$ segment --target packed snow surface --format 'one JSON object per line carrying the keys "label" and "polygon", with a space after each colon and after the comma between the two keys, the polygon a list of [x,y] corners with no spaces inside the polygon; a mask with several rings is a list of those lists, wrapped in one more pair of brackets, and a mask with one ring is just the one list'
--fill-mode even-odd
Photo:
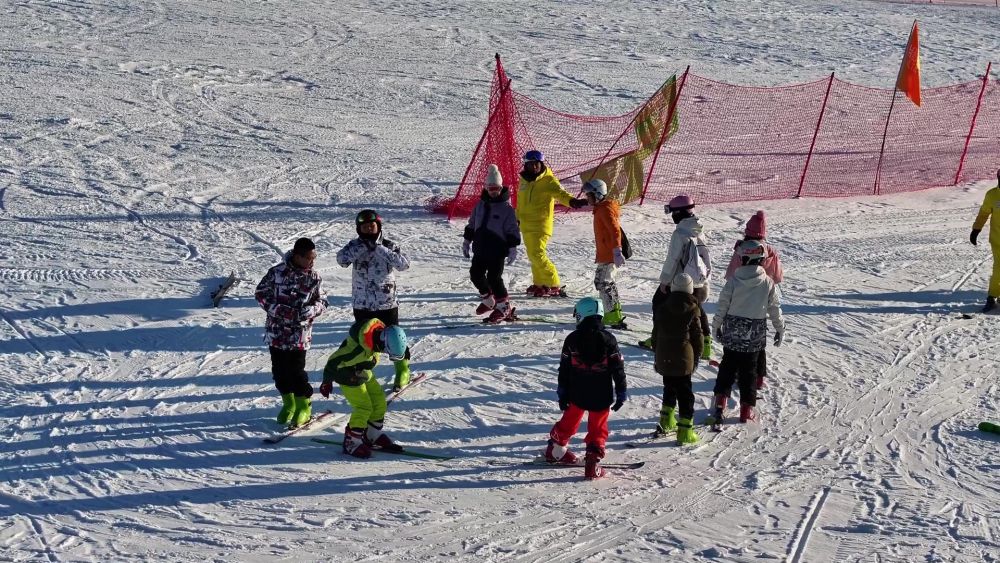
{"label": "packed snow surface", "polygon": [[[760,403],[760,421],[714,434],[701,427],[702,443],[681,449],[667,442],[632,450],[623,445],[653,429],[662,386],[647,352],[631,346],[652,324],[648,305],[673,226],[658,205],[625,207],[622,220],[636,251],[619,283],[632,331],[620,332],[632,399],[611,420],[607,462],[646,461],[645,467],[585,483],[581,471],[526,467],[558,417],[554,379],[561,343],[571,327],[572,300],[521,299],[531,275],[523,255],[508,274],[520,314],[560,320],[491,327],[473,325],[476,296],[460,253],[462,225],[424,212],[428,198],[452,194],[485,123],[494,52],[500,52],[517,89],[562,112],[598,115],[625,113],[689,63],[698,74],[733,83],[766,86],[813,80],[828,74],[873,87],[891,86],[912,20],[921,20],[924,84],[935,86],[975,80],[1000,48],[996,8],[802,0],[646,2],[370,1],[289,0],[228,2],[11,0],[0,7],[0,234],[0,560],[673,561],[1000,561],[1000,437],[976,431],[978,421],[999,419],[997,317],[978,315],[993,264],[988,244],[969,245],[968,232],[989,181],[899,196],[700,206],[718,271],[757,208],[768,210],[770,241],[781,250],[787,278],[781,289],[788,328],[785,345],[769,349],[770,378]],[[262,338],[263,313],[251,296],[257,281],[298,236],[313,237],[332,307],[318,322],[307,366],[313,382],[352,322],[348,270],[337,266],[333,254],[354,235],[353,215],[374,206],[414,266],[400,275],[401,315],[413,342],[414,370],[431,376],[392,404],[385,428],[414,449],[456,456],[446,463],[383,455],[359,462],[305,437],[266,446],[279,404]],[[549,249],[572,296],[593,295],[593,236],[589,213],[561,214]],[[707,412],[715,371],[701,366],[695,376],[698,420]],[[214,310],[208,295],[231,270],[246,279]],[[342,396],[316,397],[316,408],[348,412]],[[339,438],[343,422],[319,435]],[[387,383],[391,364],[375,372]]]}

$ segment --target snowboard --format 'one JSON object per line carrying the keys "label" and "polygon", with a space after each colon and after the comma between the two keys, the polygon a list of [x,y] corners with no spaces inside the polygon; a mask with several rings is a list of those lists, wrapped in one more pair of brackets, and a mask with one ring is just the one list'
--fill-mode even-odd
{"label": "snowboard", "polygon": [[231,272],[227,279],[214,291],[210,294],[213,302],[213,307],[218,307],[220,302],[230,289],[239,283],[240,279],[236,277],[236,272]]}

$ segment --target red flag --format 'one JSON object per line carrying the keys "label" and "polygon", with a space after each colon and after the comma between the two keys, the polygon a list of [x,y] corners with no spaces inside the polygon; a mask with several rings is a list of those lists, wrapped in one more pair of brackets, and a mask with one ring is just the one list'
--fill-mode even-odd
{"label": "red flag", "polygon": [[914,21],[904,54],[897,78],[896,84],[896,88],[907,96],[919,107],[921,103],[920,72],[919,39],[918,41],[918,22]]}

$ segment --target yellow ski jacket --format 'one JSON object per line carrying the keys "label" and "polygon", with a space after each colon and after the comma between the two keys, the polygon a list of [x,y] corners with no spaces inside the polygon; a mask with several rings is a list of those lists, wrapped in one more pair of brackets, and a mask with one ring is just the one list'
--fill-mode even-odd
{"label": "yellow ski jacket", "polygon": [[[984,226],[992,213],[995,217],[998,211],[998,206],[1000,206],[1000,184],[987,192],[978,214],[974,222],[973,228],[980,231]],[[991,245],[1000,245],[1000,219],[991,221],[989,236],[989,241]]]}
{"label": "yellow ski jacket", "polygon": [[552,234],[554,219],[554,205],[556,201],[567,207],[573,196],[562,188],[559,182],[547,166],[542,173],[532,181],[526,181],[523,177],[519,177],[519,186],[517,196],[517,206],[515,210],[521,232]]}

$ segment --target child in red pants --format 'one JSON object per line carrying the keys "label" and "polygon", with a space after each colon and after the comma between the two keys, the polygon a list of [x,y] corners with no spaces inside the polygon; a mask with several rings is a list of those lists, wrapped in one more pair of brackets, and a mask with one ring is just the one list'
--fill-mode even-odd
{"label": "child in red pants", "polygon": [[604,310],[601,301],[589,297],[579,300],[573,313],[577,321],[577,329],[568,335],[563,346],[559,369],[557,395],[563,415],[551,430],[545,457],[551,463],[576,464],[578,458],[568,447],[569,440],[576,434],[584,414],[588,413],[588,431],[586,436],[585,479],[597,479],[605,474],[599,463],[605,453],[605,446],[608,435],[607,422],[611,410],[618,411],[627,399],[627,391],[623,360],[615,337],[604,328],[603,321]]}

